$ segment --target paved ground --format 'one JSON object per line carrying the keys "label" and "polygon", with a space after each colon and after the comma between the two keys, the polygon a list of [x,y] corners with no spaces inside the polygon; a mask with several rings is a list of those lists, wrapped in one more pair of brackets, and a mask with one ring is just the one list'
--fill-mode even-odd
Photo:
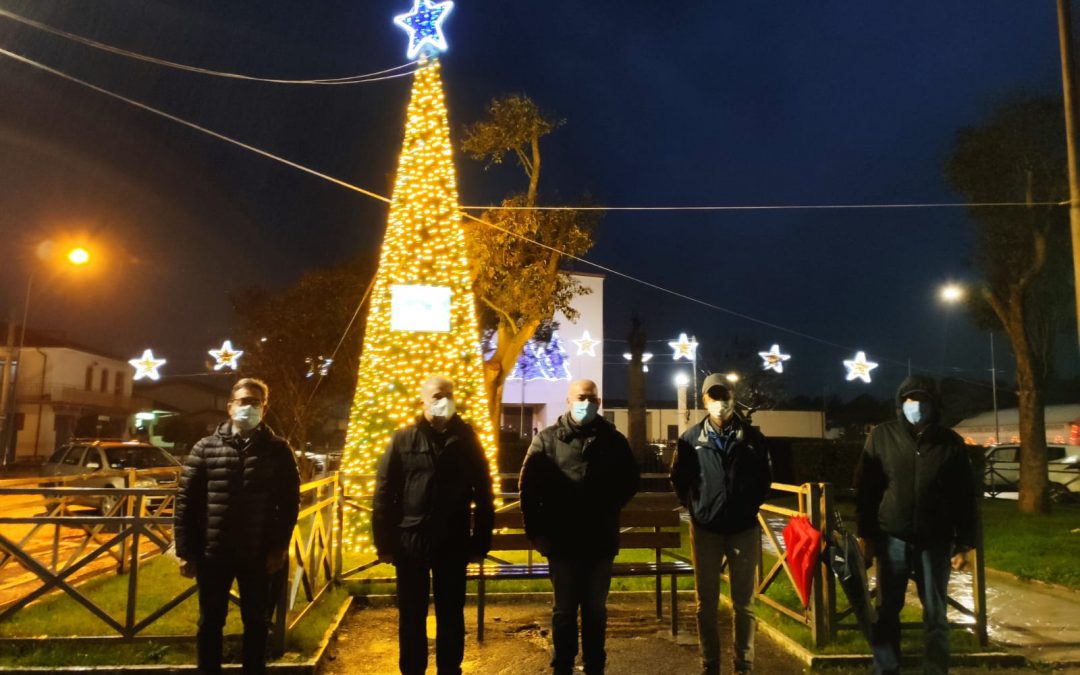
{"label": "paved ground", "polygon": [[[610,604],[608,674],[647,675],[691,674],[700,672],[696,635],[692,622],[692,608],[688,606],[679,640],[673,639],[665,627],[656,622],[653,606],[648,600],[629,601],[620,598]],[[486,638],[481,646],[475,639],[475,607],[466,608],[467,636],[464,673],[491,675],[532,675],[551,672],[548,665],[550,645],[548,629],[550,607],[545,603],[489,605]],[[332,657],[322,671],[326,675],[385,675],[397,672],[396,611],[393,607],[355,608],[345,621],[329,652]],[[806,672],[803,662],[783,650],[766,636],[758,634],[755,673],[780,674]],[[721,607],[721,631],[724,654],[731,654],[730,613]],[[962,668],[951,670],[955,675],[975,675],[986,670]],[[854,669],[829,669],[829,673],[865,673],[868,668]],[[1026,669],[994,670],[999,675],[1034,672]],[[432,642],[429,671],[434,672],[434,646]],[[429,636],[434,636],[434,630],[429,621]]]}
{"label": "paved ground", "polygon": [[987,575],[987,598],[989,633],[992,640],[1009,646],[1034,662],[1059,662],[1080,664],[1080,592],[1059,587],[1015,580],[1010,574],[994,573]]}

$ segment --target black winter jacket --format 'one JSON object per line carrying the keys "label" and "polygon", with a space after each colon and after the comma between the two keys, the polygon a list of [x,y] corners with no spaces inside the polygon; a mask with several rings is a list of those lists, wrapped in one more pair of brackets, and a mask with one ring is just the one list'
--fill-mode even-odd
{"label": "black winter jacket", "polygon": [[[372,518],[373,539],[379,555],[399,558],[402,554],[415,560],[432,561],[486,555],[490,548],[494,517],[494,499],[489,465],[482,446],[472,427],[456,415],[448,421],[444,434],[439,434],[423,416],[419,416],[414,424],[394,432],[388,448],[378,463]],[[470,532],[470,505],[475,506]]]}
{"label": "black winter jacket", "polygon": [[952,544],[954,551],[964,551],[974,546],[975,504],[975,483],[965,444],[959,435],[936,422],[939,405],[933,380],[919,376],[906,378],[897,393],[897,406],[914,391],[924,391],[932,397],[931,419],[915,428],[898,411],[898,419],[880,424],[871,431],[856,468],[855,483],[858,535],[868,539],[876,539],[883,533],[917,545]]}
{"label": "black winter jacket", "polygon": [[721,451],[709,437],[710,424],[707,417],[684,432],[677,444],[670,472],[671,483],[681,503],[689,512],[694,522],[701,527],[722,534],[731,534],[743,531],[756,525],[758,510],[770,492],[772,479],[771,458],[763,435],[736,413],[725,425],[720,434],[728,451]]}
{"label": "black winter jacket", "polygon": [[542,430],[534,437],[522,466],[519,481],[522,511],[526,534],[531,541],[544,536],[550,543],[549,556],[585,559],[615,556],[618,550],[619,532],[619,512],[638,491],[640,480],[639,470],[626,438],[608,421],[599,416],[583,427],[573,424],[568,414],[563,414],[555,424]]}
{"label": "black winter jacket", "polygon": [[197,442],[185,460],[175,504],[174,525],[177,557],[189,561],[228,559],[233,560],[261,560],[269,553],[287,550],[298,514],[300,479],[294,455],[287,442],[273,433],[266,425],[260,424],[247,439],[233,434],[231,421],[219,426],[216,433]]}

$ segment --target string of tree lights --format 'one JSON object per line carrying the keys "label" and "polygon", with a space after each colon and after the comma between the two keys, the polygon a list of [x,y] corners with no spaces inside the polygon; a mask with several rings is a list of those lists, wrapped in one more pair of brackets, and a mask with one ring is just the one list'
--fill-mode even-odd
{"label": "string of tree lights", "polygon": [[[293,161],[130,98],[116,93],[16,53],[0,48],[0,54],[12,59],[80,85],[236,146],[384,203],[390,203],[390,199],[375,192]],[[649,281],[582,257],[573,255],[501,227],[464,211],[462,217],[518,238],[533,245],[558,252],[565,257],[597,270],[724,314],[827,346],[854,355],[864,350],[771,322]],[[877,364],[891,364],[906,370],[911,368],[931,372],[934,368],[909,361],[874,354]],[[874,208],[888,206],[868,204],[856,207],[850,205],[842,208]],[[1006,202],[993,202],[982,205],[1012,205]],[[785,209],[816,208],[821,206],[796,207],[784,207]],[[747,208],[773,208],[769,207],[741,207]],[[728,209],[740,207],[715,207]]]}

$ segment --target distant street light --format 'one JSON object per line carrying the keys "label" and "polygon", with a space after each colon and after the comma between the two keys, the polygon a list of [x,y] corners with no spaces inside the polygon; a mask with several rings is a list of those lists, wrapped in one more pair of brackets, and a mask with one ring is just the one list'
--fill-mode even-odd
{"label": "distant street light", "polygon": [[[992,396],[995,428],[994,439],[994,444],[1000,443],[1000,429],[997,396],[995,355],[993,330],[989,330],[992,391]],[[963,301],[967,294],[966,288],[959,284],[950,283],[943,286],[939,292],[940,299],[947,304],[954,305]]]}
{"label": "distant street light", "polygon": [[736,372],[730,372],[725,375],[725,378],[729,383],[734,384],[739,383],[740,377]]}
{"label": "distant street light", "polygon": [[[37,267],[31,267],[27,279],[22,318],[17,346],[13,347],[11,341],[13,334],[9,325],[5,363],[0,378],[0,412],[2,419],[0,426],[0,465],[7,465],[14,457],[8,457],[15,451],[15,435],[13,431],[13,424],[15,408],[16,366],[20,361],[25,342],[26,326],[28,319],[34,279],[37,271]],[[82,247],[74,247],[68,251],[64,257],[68,263],[76,267],[82,267],[90,262],[91,256],[88,250]],[[39,259],[52,257],[53,247],[48,241],[37,247]]]}

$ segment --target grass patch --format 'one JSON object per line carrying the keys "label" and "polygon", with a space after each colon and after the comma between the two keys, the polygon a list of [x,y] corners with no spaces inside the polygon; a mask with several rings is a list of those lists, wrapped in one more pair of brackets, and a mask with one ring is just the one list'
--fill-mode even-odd
{"label": "grass patch", "polygon": [[[8,645],[0,656],[0,666],[40,666],[45,667],[144,664],[189,664],[195,662],[195,648],[193,639],[189,642],[157,642],[90,644],[74,644],[51,641],[34,644]],[[111,635],[112,631],[104,622],[66,595],[55,595],[21,611],[11,620],[0,623],[0,636],[10,637]],[[142,619],[193,583],[179,575],[176,562],[166,557],[158,557],[141,565],[139,576],[139,595],[136,607],[136,620]],[[301,661],[311,656],[347,594],[345,588],[331,588],[287,636],[285,661]],[[128,578],[127,574],[94,579],[80,586],[81,592],[122,624],[125,615]],[[148,635],[194,635],[198,614],[198,599],[193,595],[145,630]],[[229,637],[242,634],[239,608],[231,604],[226,624],[225,660],[238,662],[240,658],[240,642]]]}
{"label": "grass patch", "polygon": [[986,566],[1014,574],[1021,578],[1048,582],[1080,590],[1080,567],[1076,563],[1080,555],[1080,504],[1055,505],[1052,513],[1045,516],[1035,516],[1019,513],[1016,502],[1003,500],[985,499],[983,503],[984,540]]}

